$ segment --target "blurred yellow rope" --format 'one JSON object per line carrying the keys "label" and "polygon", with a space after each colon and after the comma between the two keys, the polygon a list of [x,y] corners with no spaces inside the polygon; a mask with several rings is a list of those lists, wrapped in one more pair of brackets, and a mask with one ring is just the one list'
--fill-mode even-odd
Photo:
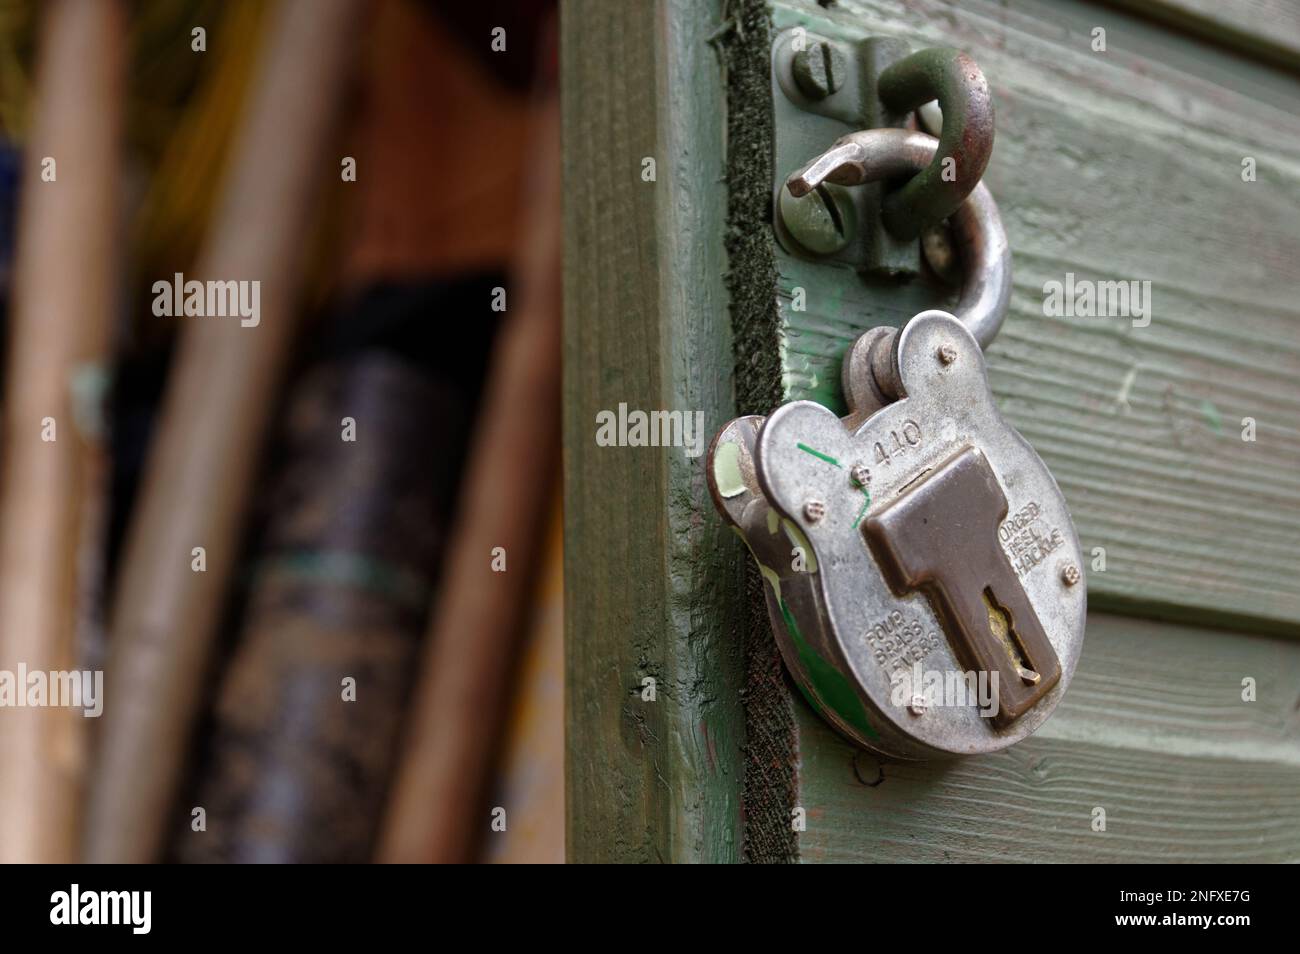
{"label": "blurred yellow rope", "polygon": [[25,131],[28,100],[28,71],[23,60],[32,56],[34,19],[32,15],[33,5],[27,0],[0,0],[0,134],[12,139]]}
{"label": "blurred yellow rope", "polygon": [[253,0],[234,0],[223,5],[223,16],[208,55],[214,57],[209,73],[190,106],[175,117],[175,127],[162,153],[139,212],[135,234],[137,266],[149,274],[169,274],[174,270],[183,270],[197,252],[208,223],[217,194],[229,144],[237,124],[256,57],[263,4]]}

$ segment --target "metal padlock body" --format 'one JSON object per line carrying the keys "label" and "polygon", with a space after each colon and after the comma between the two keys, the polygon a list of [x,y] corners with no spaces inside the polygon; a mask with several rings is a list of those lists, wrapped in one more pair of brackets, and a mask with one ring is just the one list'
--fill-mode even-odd
{"label": "metal padlock body", "polygon": [[[1080,546],[1064,499],[1046,465],[998,411],[989,388],[981,349],[968,330],[949,314],[928,311],[911,320],[896,337],[895,365],[903,396],[862,419],[861,413],[842,419],[815,402],[799,401],[782,406],[766,418],[744,417],[725,426],[710,447],[708,477],[716,503],[748,545],[763,572],[772,627],[788,670],[813,704],[842,733],[862,747],[895,758],[924,759],[992,752],[1017,742],[1037,729],[1055,708],[1072,676],[1081,650],[1086,609]],[[879,548],[865,530],[888,519],[891,504],[909,497],[936,475],[972,465],[990,471],[1007,509],[982,497],[966,523],[992,529],[1060,665],[1056,683],[1010,724],[998,728],[976,705],[913,706],[906,691],[899,697],[899,672],[962,673],[970,668],[951,625],[927,593],[903,587],[882,566]],[[941,527],[957,545],[970,526]],[[871,471],[865,488],[852,478],[855,466]]]}

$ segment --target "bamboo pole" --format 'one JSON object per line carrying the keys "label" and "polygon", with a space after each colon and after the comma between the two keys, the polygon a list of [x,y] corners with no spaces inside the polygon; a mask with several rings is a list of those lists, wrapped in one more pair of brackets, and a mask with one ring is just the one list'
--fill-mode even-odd
{"label": "bamboo pole", "polygon": [[[155,860],[163,844],[252,490],[258,459],[296,326],[296,297],[301,281],[302,253],[322,172],[338,174],[340,158],[329,151],[333,121],[340,111],[362,4],[354,0],[286,0],[273,16],[209,242],[200,255],[196,280],[260,281],[260,324],[250,328],[231,318],[181,318],[185,326],[128,538],[113,612],[105,710],[89,807],[85,857],[92,862],[133,862]],[[205,549],[206,570],[193,570],[194,547]]]}
{"label": "bamboo pole", "polygon": [[[490,826],[487,808],[481,804],[505,712],[514,651],[533,579],[533,566],[544,531],[551,481],[558,459],[560,399],[559,206],[559,112],[553,97],[537,109],[531,199],[511,289],[517,304],[501,331],[463,487],[462,498],[416,694],[404,756],[388,809],[377,859],[387,862],[461,862],[472,860],[477,843]],[[494,547],[504,547],[507,572],[493,572],[491,564]]]}
{"label": "bamboo pole", "polygon": [[[3,494],[0,498],[0,669],[16,675],[21,664],[30,672],[78,669],[75,636],[78,623],[79,562],[98,545],[102,509],[101,398],[116,294],[114,241],[118,233],[119,144],[123,85],[124,11],[118,2],[79,3],[63,1],[49,5],[43,22],[33,127],[25,148],[14,288],[12,330],[4,409]],[[1,708],[0,713],[0,862],[67,862],[75,859],[86,724],[82,710],[66,708]]]}

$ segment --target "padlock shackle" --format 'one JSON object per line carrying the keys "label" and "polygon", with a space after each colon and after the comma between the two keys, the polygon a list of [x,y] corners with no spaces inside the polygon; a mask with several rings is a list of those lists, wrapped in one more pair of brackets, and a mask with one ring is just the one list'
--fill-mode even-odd
{"label": "padlock shackle", "polygon": [[[982,348],[987,348],[997,333],[1005,316],[1011,289],[1011,265],[1009,245],[996,204],[988,189],[980,182],[949,218],[957,244],[961,251],[963,274],[961,293],[954,314],[969,329]],[[887,128],[851,133],[788,178],[786,186],[795,197],[805,196],[824,181],[847,186],[864,184],[909,175],[927,167],[934,158],[940,140],[921,132]]]}

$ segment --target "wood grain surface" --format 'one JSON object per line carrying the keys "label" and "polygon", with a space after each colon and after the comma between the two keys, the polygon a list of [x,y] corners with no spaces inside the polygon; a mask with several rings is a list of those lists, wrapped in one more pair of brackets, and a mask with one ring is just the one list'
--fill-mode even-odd
{"label": "wood grain surface", "polygon": [[[743,563],[711,510],[700,461],[677,448],[596,446],[596,413],[625,403],[633,409],[702,411],[709,430],[732,413],[731,348],[723,283],[723,235],[722,84],[718,60],[705,39],[720,24],[719,3],[676,0],[630,4],[582,0],[562,7],[562,76],[565,212],[564,445],[568,768],[568,858],[581,861],[736,860],[740,852],[741,662],[734,627]],[[643,679],[656,679],[656,702],[642,701]],[[655,181],[641,179],[645,158],[655,159]]]}
{"label": "wood grain surface", "polygon": [[[773,13],[777,27],[801,24],[837,35],[902,34],[916,46],[944,43],[970,50],[990,80],[997,113],[997,140],[985,180],[998,202],[1013,250],[1013,295],[1006,323],[987,356],[998,405],[1047,462],[1070,504],[1086,552],[1105,547],[1107,570],[1090,574],[1090,605],[1295,632],[1300,613],[1300,440],[1300,307],[1293,292],[1300,274],[1300,119],[1276,97],[1300,97],[1300,82],[1184,41],[1180,45],[1121,12],[1066,4],[960,5],[843,2],[826,12],[810,0],[780,1]],[[786,399],[809,397],[839,407],[838,361],[850,341],[873,324],[900,324],[917,309],[941,303],[928,288],[871,286],[850,270],[803,261],[778,252]],[[1079,279],[1150,281],[1151,323],[1143,328],[1124,318],[1045,318],[1043,283]],[[1108,52],[1091,52],[1089,23],[1107,24]],[[1257,159],[1257,182],[1240,179],[1245,155]],[[807,311],[790,309],[794,287],[807,288]],[[1243,418],[1256,420],[1257,441],[1242,441]]]}
{"label": "wood grain surface", "polygon": [[1112,0],[1115,4],[1167,25],[1172,29],[1195,33],[1214,43],[1239,49],[1250,58],[1265,59],[1293,69],[1300,64],[1300,7],[1290,0],[1134,0]]}
{"label": "wood grain surface", "polygon": [[[1071,861],[1280,862],[1300,859],[1300,643],[1094,613],[1075,680],[1056,713],[1033,737],[999,754],[953,762],[882,764],[843,741],[799,700],[801,783],[798,802],[807,812],[807,831],[800,836],[802,861]],[[1256,702],[1243,701],[1243,678],[1256,680]],[[1106,830],[1093,831],[1095,808],[1105,809]]]}
{"label": "wood grain surface", "polygon": [[[1293,293],[1300,270],[1300,81],[1231,37],[1084,2],[890,0],[770,0],[773,23],[850,39],[881,35],[969,50],[991,81],[998,133],[986,181],[999,203],[1015,257],[1010,314],[987,359],[998,406],[1043,455],[1068,499],[1087,554],[1106,553],[1089,571],[1090,623],[1080,670],[1060,710],[1036,736],[997,757],[883,767],[843,742],[796,697],[793,733],[765,736],[765,773],[745,777],[746,841],[750,860],[1295,860],[1300,857],[1297,814],[1300,581],[1300,312]],[[716,157],[723,128],[729,194],[773,188],[772,128],[729,124],[729,109],[749,114],[770,89],[741,72],[767,69],[763,56],[710,58],[721,36],[760,46],[771,42],[746,0],[690,14],[669,1],[636,11],[573,2],[566,9],[566,533],[570,858],[622,860],[736,859],[725,813],[736,811],[735,770],[755,732],[738,739],[736,653],[747,603],[739,542],[721,538],[695,469],[658,449],[594,448],[590,436],[596,409],[703,407],[714,429],[728,413],[730,368],[742,403],[772,390],[840,408],[839,360],[858,333],[953,300],[924,280],[893,287],[865,282],[854,270],[803,261],[776,246],[761,198],[721,225]],[[1044,284],[1074,278],[1150,282],[1150,322],[1045,316]],[[779,678],[747,686],[743,708],[777,722],[791,691]],[[715,235],[729,229],[731,330],[719,314]],[[789,797],[807,811],[809,829],[788,845],[789,821],[778,812],[786,765],[798,766]],[[635,690],[639,673],[673,674],[671,708],[642,706]],[[634,178],[642,156],[660,156],[655,186]],[[1258,702],[1241,701],[1245,677],[1258,680]],[[1107,29],[1107,51],[1091,50],[1094,27]],[[1096,807],[1107,810],[1107,831],[1091,830]],[[1257,441],[1242,441],[1243,418],[1255,420]],[[1242,181],[1243,159],[1254,159],[1257,181]],[[1237,32],[1264,33],[1233,14]],[[796,288],[806,291],[806,311],[793,309]]]}
{"label": "wood grain surface", "polygon": [[[997,111],[997,138],[986,180],[999,204],[1014,254],[1014,287],[1007,322],[987,354],[990,380],[1000,408],[1046,460],[1067,497],[1087,555],[1105,548],[1105,569],[1088,572],[1090,617],[1082,663],[1061,708],[1036,736],[1002,755],[950,764],[886,765],[880,786],[875,761],[850,749],[796,698],[798,793],[810,821],[797,850],[802,860],[1297,860],[1300,842],[1293,794],[1300,777],[1296,708],[1300,692],[1294,636],[1300,629],[1300,442],[1300,319],[1293,291],[1300,266],[1300,121],[1287,106],[1300,92],[1295,78],[1109,8],[1069,3],[840,3],[826,11],[809,0],[778,0],[773,11],[776,28],[800,24],[841,36],[903,35],[915,46],[949,44],[970,50],[990,80]],[[863,328],[898,323],[937,301],[932,286],[870,286],[851,271],[800,261],[777,249],[784,395],[841,406],[837,371],[843,350]],[[1045,317],[1044,282],[1077,279],[1151,281],[1151,322]],[[1242,677],[1271,684],[1255,704],[1241,702]],[[1096,614],[1098,608],[1186,622],[1194,628]],[[1107,29],[1107,53],[1091,51],[1091,28]],[[1107,810],[1107,832],[1091,831],[1093,807]],[[807,288],[808,311],[791,309],[794,287]],[[1256,159],[1257,182],[1240,178],[1245,156]],[[1240,439],[1246,416],[1257,421],[1257,442]]]}

